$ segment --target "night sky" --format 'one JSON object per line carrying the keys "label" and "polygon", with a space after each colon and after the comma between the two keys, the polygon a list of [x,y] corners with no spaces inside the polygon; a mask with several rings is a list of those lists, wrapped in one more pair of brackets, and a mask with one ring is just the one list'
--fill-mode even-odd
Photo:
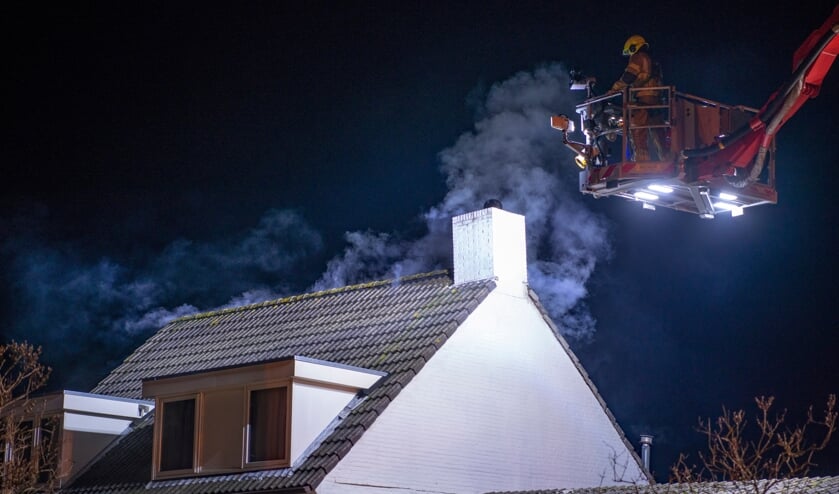
{"label": "night sky", "polygon": [[[839,67],[834,67],[817,98],[809,101],[778,134],[777,174],[778,204],[747,209],[743,216],[720,215],[714,220],[659,208],[654,213],[623,199],[597,199],[577,193],[577,170],[547,116],[572,112],[585,95],[568,90],[568,69],[575,66],[598,78],[597,91],[605,91],[623,70],[622,45],[629,34],[643,34],[663,66],[665,81],[681,91],[728,103],[760,107],[791,72],[792,52],[833,12],[833,2],[815,0],[780,9],[761,2],[698,2],[672,9],[673,2],[628,2],[605,10],[606,2],[88,2],[2,7],[5,123],[0,204],[0,317],[4,337],[43,345],[45,361],[55,369],[51,387],[86,391],[171,317],[336,286],[451,267],[449,219],[494,198],[527,218],[530,280],[632,442],[641,434],[653,434],[652,467],[660,481],[680,451],[695,453],[704,443],[694,428],[699,417],[717,416],[723,407],[753,409],[753,396],[773,394],[796,422],[810,403],[820,412],[828,394],[839,392],[835,177],[839,164]],[[839,437],[814,473],[839,475]]]}

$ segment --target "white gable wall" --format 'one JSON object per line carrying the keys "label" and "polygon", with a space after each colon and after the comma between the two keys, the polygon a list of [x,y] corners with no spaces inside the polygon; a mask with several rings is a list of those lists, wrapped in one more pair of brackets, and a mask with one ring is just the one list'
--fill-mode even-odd
{"label": "white gable wall", "polygon": [[620,463],[630,463],[624,479],[635,480],[644,477],[602,407],[530,299],[494,290],[406,387],[317,488],[318,494],[374,492],[379,488],[397,492],[481,493],[491,491],[580,487],[614,484],[612,458],[617,451]]}

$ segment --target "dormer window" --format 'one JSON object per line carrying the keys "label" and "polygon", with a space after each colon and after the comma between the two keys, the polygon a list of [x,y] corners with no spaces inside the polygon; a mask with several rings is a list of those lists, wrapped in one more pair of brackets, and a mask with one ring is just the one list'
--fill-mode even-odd
{"label": "dormer window", "polygon": [[164,440],[161,447],[160,470],[166,472],[192,470],[194,464],[193,459],[194,455],[196,420],[195,414],[197,397],[190,397],[164,400],[160,405],[160,419]]}
{"label": "dormer window", "polygon": [[288,387],[267,387],[259,389],[251,389],[249,393],[247,436],[247,464],[268,464],[272,462],[283,462],[287,460],[286,447],[286,429],[288,402]]}
{"label": "dormer window", "polygon": [[[158,407],[159,426],[156,430],[158,449],[155,471],[160,478],[176,477],[288,466],[288,392],[290,381],[286,379],[252,386],[246,383],[232,383],[219,388],[206,388],[191,394],[160,397]],[[238,380],[234,372],[226,378]]]}
{"label": "dormer window", "polygon": [[[359,392],[372,386],[384,373],[296,357],[283,360],[166,377],[144,381],[143,394],[156,399],[153,459],[153,477],[160,479],[288,467]],[[296,409],[306,411],[295,423],[292,416],[292,400]]]}
{"label": "dormer window", "polygon": [[0,436],[3,447],[2,471],[11,473],[21,481],[25,478],[43,485],[50,480],[51,476],[57,469],[58,442],[55,433],[60,427],[60,418],[55,416],[47,417],[40,416],[25,420],[21,420],[15,416],[4,417],[0,425]]}

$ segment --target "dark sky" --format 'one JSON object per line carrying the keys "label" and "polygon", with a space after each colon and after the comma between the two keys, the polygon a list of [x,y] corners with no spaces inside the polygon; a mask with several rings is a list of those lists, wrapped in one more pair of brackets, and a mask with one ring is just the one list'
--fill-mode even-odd
{"label": "dark sky", "polygon": [[[578,67],[597,77],[602,91],[623,71],[622,44],[628,35],[642,33],[664,66],[665,81],[682,91],[731,104],[759,107],[790,73],[793,51],[832,13],[835,3],[813,0],[794,10],[753,2],[635,3],[605,9],[605,2],[111,2],[3,7],[4,97],[3,193],[0,199],[0,320],[5,338],[39,343],[54,373],[52,386],[86,391],[172,316],[345,284],[450,266],[449,217],[479,208],[488,197],[502,198],[505,208],[527,215],[531,280],[632,442],[644,432],[655,435],[653,469],[662,480],[679,451],[696,452],[703,441],[693,429],[698,417],[716,416],[723,406],[752,409],[754,395],[775,395],[796,422],[810,403],[820,410],[828,394],[839,392],[837,343],[834,175],[839,163],[836,116],[839,112],[839,67],[829,74],[822,89],[778,134],[778,204],[747,209],[745,216],[708,219],[666,210],[650,212],[622,199],[594,199],[576,192],[576,167],[546,118],[550,113],[571,113],[583,95],[568,90],[567,68]],[[839,475],[839,441],[835,441],[815,473]]]}

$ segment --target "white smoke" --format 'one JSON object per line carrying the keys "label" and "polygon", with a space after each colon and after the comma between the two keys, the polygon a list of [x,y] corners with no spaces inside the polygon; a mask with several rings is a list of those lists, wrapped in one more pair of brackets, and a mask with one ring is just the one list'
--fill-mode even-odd
{"label": "white smoke", "polygon": [[162,307],[158,307],[134,317],[126,317],[118,319],[114,322],[113,326],[129,333],[141,333],[150,329],[156,329],[164,326],[173,320],[183,316],[192,314],[198,311],[197,307],[187,304],[183,304],[173,309],[167,309]]}
{"label": "white smoke", "polygon": [[[11,283],[7,288],[15,301],[12,327],[5,335],[12,339],[33,341],[44,346],[46,360],[56,367],[76,368],[72,376],[67,377],[69,383],[85,381],[84,371],[74,364],[89,355],[120,356],[173,319],[213,307],[239,306],[288,294],[288,288],[280,281],[294,276],[296,270],[322,248],[322,237],[293,211],[270,210],[264,214],[256,226],[240,235],[219,242],[199,243],[181,239],[171,243],[158,255],[144,263],[126,263],[107,258],[90,261],[84,258],[79,247],[71,244],[56,246],[22,231],[0,244],[0,253],[10,258]],[[116,363],[103,360],[91,364],[87,372],[104,372]],[[103,369],[92,369],[99,364]]]}
{"label": "white smoke", "polygon": [[[548,126],[550,114],[570,111],[574,106],[565,69],[556,63],[516,75],[491,87],[478,111],[475,126],[438,155],[448,190],[442,201],[421,215],[427,230],[421,238],[404,239],[400,234],[368,231],[347,232],[345,252],[331,260],[311,289],[317,290],[451,267],[451,217],[481,208],[487,199],[499,199],[507,210],[525,215],[527,221],[529,282],[565,335],[584,338],[594,333],[595,321],[585,306],[586,284],[599,261],[610,255],[605,221],[584,207],[576,187],[577,175],[570,152],[563,148],[560,135]],[[111,259],[87,260],[71,245],[54,246],[24,235],[7,235],[0,252],[11,259],[9,292],[15,297],[14,320],[9,337],[41,342],[47,352],[59,352],[51,360],[76,360],[90,354],[121,355],[171,320],[201,310],[246,305],[291,293],[295,284],[291,281],[323,246],[321,236],[295,212],[271,210],[248,232],[217,242],[199,243],[184,239],[172,242],[160,254],[142,263],[127,263]],[[110,368],[115,362],[101,362],[102,370]],[[83,382],[77,371],[72,377]]]}
{"label": "white smoke", "polygon": [[394,242],[389,235],[371,232],[352,232],[347,234],[348,245],[343,253],[329,262],[326,271],[312,289],[323,289],[366,280],[393,277],[443,268],[451,264],[451,216],[481,208],[488,199],[499,199],[505,209],[525,215],[527,225],[529,282],[566,336],[585,339],[593,333],[596,322],[583,303],[587,294],[586,285],[598,261],[611,255],[605,220],[584,207],[576,188],[578,178],[569,153],[561,144],[561,136],[549,126],[550,114],[573,111],[575,102],[570,93],[567,71],[561,64],[551,64],[529,72],[522,72],[492,87],[478,112],[479,118],[473,130],[460,136],[454,144],[440,153],[441,166],[449,190],[443,200],[424,214],[427,230],[426,235],[412,242]]}

